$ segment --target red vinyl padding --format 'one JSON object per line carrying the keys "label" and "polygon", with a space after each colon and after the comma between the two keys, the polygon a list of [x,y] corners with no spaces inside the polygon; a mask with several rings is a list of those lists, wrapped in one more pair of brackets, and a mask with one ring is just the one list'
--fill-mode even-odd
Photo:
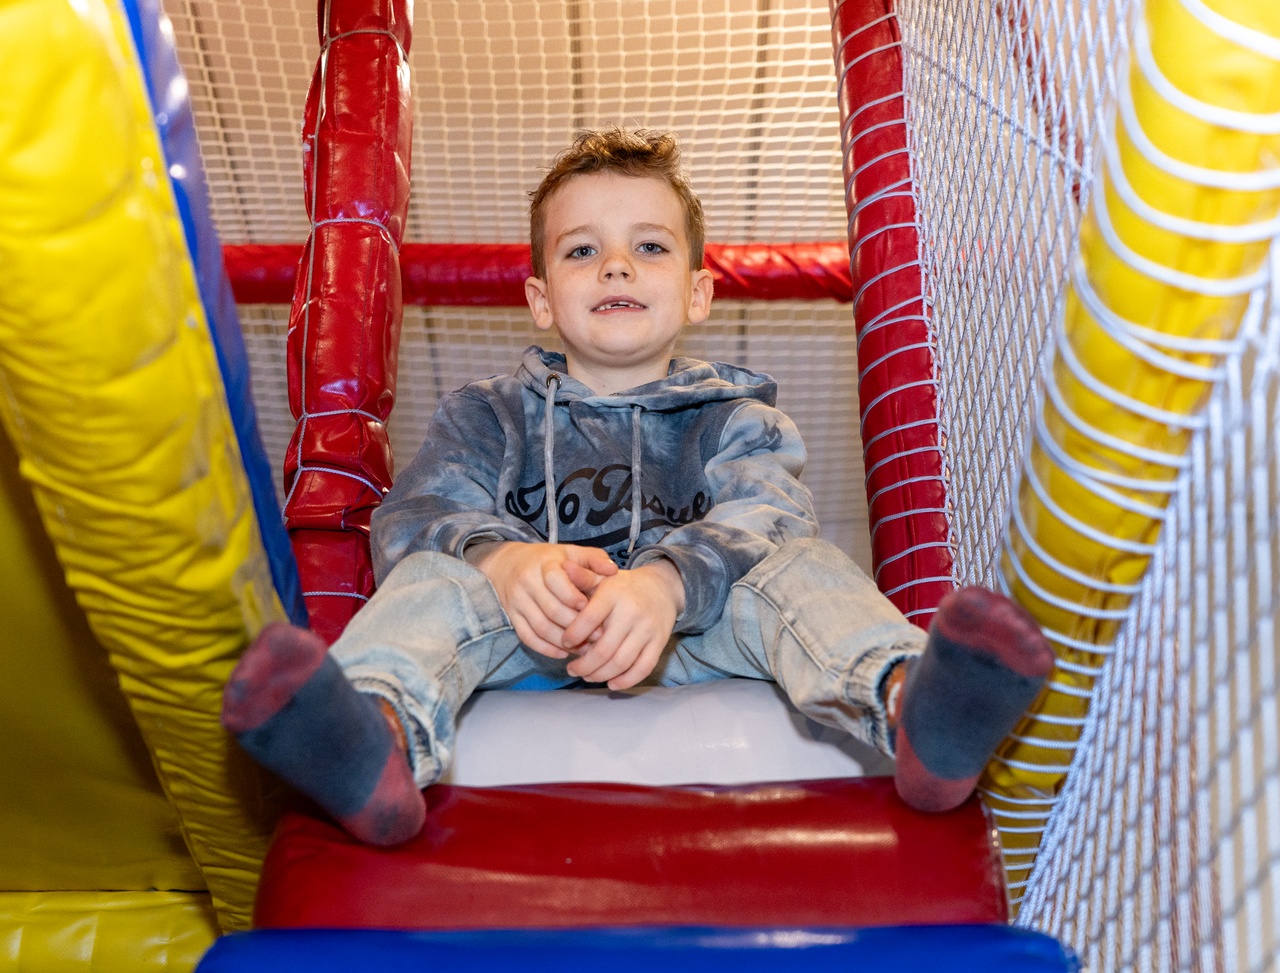
{"label": "red vinyl padding", "polygon": [[858,334],[859,393],[874,577],[879,588],[915,623],[926,628],[939,601],[955,587],[949,511],[933,343],[923,268],[908,141],[900,33],[890,0],[843,0],[833,6],[833,33],[852,262],[853,308]]}
{"label": "red vinyl padding", "polygon": [[943,816],[913,811],[897,798],[890,777],[735,786],[642,787],[633,785],[567,783],[500,788],[430,787],[426,827],[416,840],[391,851],[360,845],[316,813],[293,812],[283,818],[263,870],[254,921],[259,928],[308,927],[407,929],[537,928],[667,924],[737,926],[769,925],[840,926],[1006,922],[1007,900],[1000,858],[986,814],[976,799]]}
{"label": "red vinyl padding", "polygon": [[298,422],[284,459],[285,518],[298,564],[311,629],[331,643],[374,588],[367,538],[371,514],[391,485],[391,453],[386,424],[394,401],[402,304],[399,253],[408,207],[412,118],[407,55],[411,39],[411,0],[377,0],[340,4],[321,0],[319,26],[321,53],[308,93],[303,124],[305,202],[313,224],[297,271],[288,332],[288,380],[291,411]]}
{"label": "red vinyl padding", "polygon": [[[705,244],[704,266],[713,274],[717,300],[834,300],[847,302],[852,299],[848,247],[844,241],[821,242]],[[404,243],[398,250],[403,304],[434,306],[498,306],[525,307],[524,281],[533,273],[528,244],[478,243]],[[286,303],[294,292],[303,247],[293,244],[228,244],[223,247],[224,263],[238,303]]]}

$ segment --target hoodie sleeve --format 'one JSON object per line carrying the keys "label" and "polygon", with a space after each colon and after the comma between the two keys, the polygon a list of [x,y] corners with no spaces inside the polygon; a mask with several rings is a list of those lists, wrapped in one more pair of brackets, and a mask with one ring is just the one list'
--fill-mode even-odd
{"label": "hoodie sleeve", "polygon": [[499,481],[507,452],[520,444],[511,442],[521,434],[511,423],[503,423],[491,400],[464,390],[443,396],[430,423],[426,440],[412,462],[399,474],[394,485],[372,517],[370,540],[375,577],[379,585],[399,560],[416,551],[434,551],[461,557],[467,545],[475,540],[541,540],[531,529],[502,518],[498,507]]}
{"label": "hoodie sleeve", "polygon": [[722,429],[718,449],[706,464],[705,473],[714,504],[704,519],[678,528],[667,534],[658,545],[639,549],[630,566],[638,566],[663,556],[678,567],[685,585],[686,607],[676,626],[677,633],[699,633],[714,624],[722,615],[731,585],[786,541],[816,536],[818,526],[810,492],[798,479],[807,455],[797,427],[785,414],[759,401],[750,401],[739,406]]}

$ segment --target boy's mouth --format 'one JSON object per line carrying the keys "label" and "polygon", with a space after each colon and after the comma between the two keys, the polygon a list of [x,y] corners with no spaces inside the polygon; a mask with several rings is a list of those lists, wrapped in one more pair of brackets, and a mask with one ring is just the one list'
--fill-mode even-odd
{"label": "boy's mouth", "polygon": [[610,296],[604,301],[592,308],[592,312],[613,311],[611,310],[645,309],[645,305],[635,301],[629,297],[621,296]]}

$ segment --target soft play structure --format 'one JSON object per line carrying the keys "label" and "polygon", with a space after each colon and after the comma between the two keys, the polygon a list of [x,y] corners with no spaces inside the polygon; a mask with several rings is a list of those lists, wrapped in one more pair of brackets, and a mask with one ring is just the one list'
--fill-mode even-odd
{"label": "soft play structure", "polygon": [[[0,0],[0,474],[7,633],[0,641],[0,970],[348,971],[408,964],[539,970],[684,968],[1051,971],[1280,969],[1280,775],[1275,568],[1280,562],[1280,9],[1269,0],[682,0],[669,4],[321,0],[315,12],[221,0],[161,9],[157,0]],[[531,337],[519,287],[528,272],[524,192],[575,129],[615,122],[677,129],[708,212],[718,309],[682,350],[773,372],[813,454],[807,473],[827,538],[843,546],[917,625],[960,582],[999,586],[1036,615],[1059,655],[1051,682],[986,770],[979,796],[948,815],[921,815],[897,801],[883,759],[800,717],[769,684],[737,681],[671,690],[482,693],[463,713],[453,773],[430,790],[422,835],[392,851],[359,846],[243,756],[217,723],[221,686],[244,646],[269,620],[288,619],[333,640],[372,592],[368,521],[442,392],[508,367]]]}

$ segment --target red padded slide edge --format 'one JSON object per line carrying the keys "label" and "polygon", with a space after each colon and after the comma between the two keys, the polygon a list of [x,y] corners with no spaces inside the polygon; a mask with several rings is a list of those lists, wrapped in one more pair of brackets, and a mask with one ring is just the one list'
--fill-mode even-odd
{"label": "red padded slide edge", "polygon": [[858,331],[859,389],[875,579],[881,590],[914,622],[926,628],[939,601],[955,586],[942,438],[939,429],[934,349],[919,253],[920,238],[907,144],[900,31],[890,0],[832,0],[832,28],[838,86],[856,327]]}
{"label": "red padded slide edge", "polygon": [[370,515],[391,485],[391,452],[385,424],[393,403],[402,304],[398,253],[407,216],[412,115],[406,54],[411,42],[410,0],[369,0],[334,4],[321,0],[319,10],[320,55],[308,94],[304,122],[304,190],[312,228],[298,267],[287,340],[290,407],[298,422],[284,462],[285,518],[297,558],[312,629],[331,643],[374,588],[367,537]]}
{"label": "red padded slide edge", "polygon": [[625,925],[840,926],[1007,922],[1007,900],[1000,857],[986,814],[975,799],[946,815],[914,812],[897,797],[890,777],[733,786],[647,787],[618,784],[559,784],[496,788],[428,787],[428,820],[418,839],[390,851],[360,845],[322,818],[294,812],[283,818],[264,867],[254,916],[258,928],[309,927],[412,929],[545,928]]}
{"label": "red padded slide edge", "polygon": [[[834,300],[848,302],[852,297],[847,243],[842,241],[777,244],[707,244],[704,265],[714,275],[717,298],[735,300]],[[405,243],[400,249],[403,303],[432,306],[525,306],[524,281],[533,272],[527,244],[461,243]],[[224,245],[224,260],[236,300],[242,304],[287,303],[295,286],[301,248],[291,244],[254,245]]]}

